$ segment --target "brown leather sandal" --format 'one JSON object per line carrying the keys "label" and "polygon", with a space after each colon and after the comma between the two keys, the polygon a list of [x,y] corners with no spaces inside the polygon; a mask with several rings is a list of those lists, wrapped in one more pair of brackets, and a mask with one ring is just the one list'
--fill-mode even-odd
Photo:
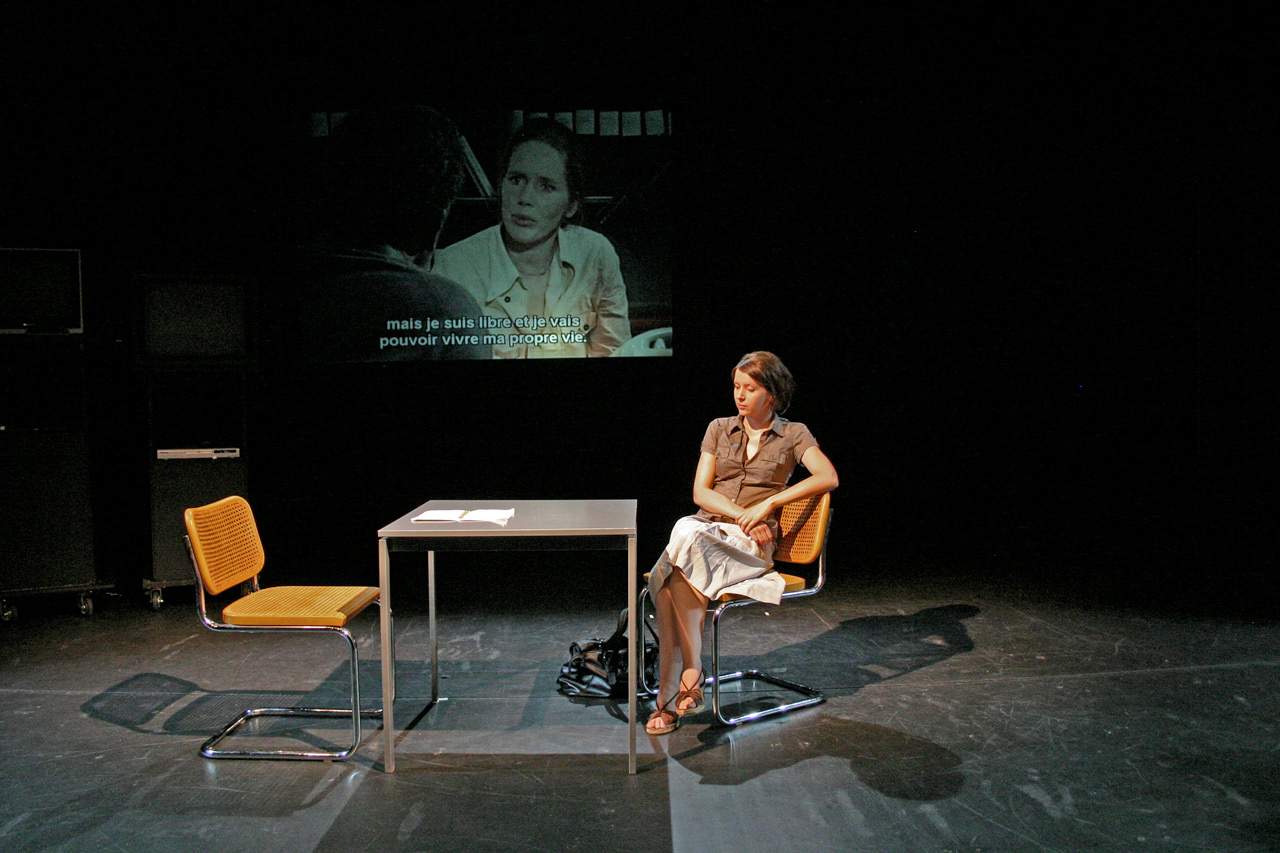
{"label": "brown leather sandal", "polygon": [[[705,681],[705,674],[700,674],[698,683],[694,686],[686,689],[682,685],[675,699],[676,713],[679,717],[699,713],[706,708],[703,688]],[[692,700],[694,704],[686,708],[681,708],[680,703],[685,700]]]}
{"label": "brown leather sandal", "polygon": [[677,714],[663,706],[654,711],[649,718],[648,723],[658,719],[662,724],[656,727],[650,727],[646,722],[646,733],[650,735],[663,735],[668,734],[678,728],[679,720]]}

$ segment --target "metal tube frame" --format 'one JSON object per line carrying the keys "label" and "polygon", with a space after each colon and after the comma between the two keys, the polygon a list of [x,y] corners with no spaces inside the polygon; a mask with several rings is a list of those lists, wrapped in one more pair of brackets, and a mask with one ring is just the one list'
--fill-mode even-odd
{"label": "metal tube frame", "polygon": [[[214,632],[279,633],[310,633],[323,632],[340,634],[348,643],[351,674],[351,709],[338,709],[303,707],[259,708],[246,710],[201,745],[200,754],[209,758],[308,760],[343,760],[350,757],[359,746],[362,736],[362,718],[382,718],[383,709],[361,709],[357,644],[345,627],[319,626],[243,626],[215,621],[208,616],[205,592],[189,537],[184,537],[192,560],[197,598],[198,615],[203,625]],[[248,721],[260,717],[335,717],[350,717],[352,722],[352,741],[349,747],[339,751],[264,749],[221,750],[213,748]],[[260,589],[257,576],[249,583],[253,592]],[[394,631],[390,658],[394,661]]]}

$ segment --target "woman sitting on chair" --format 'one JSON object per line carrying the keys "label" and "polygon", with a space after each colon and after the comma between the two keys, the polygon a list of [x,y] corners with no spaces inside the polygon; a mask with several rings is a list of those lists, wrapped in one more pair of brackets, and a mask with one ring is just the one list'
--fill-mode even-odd
{"label": "woman sitting on chair", "polygon": [[[650,735],[666,734],[676,729],[680,717],[703,710],[702,634],[708,602],[726,593],[744,595],[773,605],[780,602],[785,582],[772,568],[772,556],[778,532],[776,510],[790,502],[832,490],[839,484],[836,471],[805,425],[781,418],[791,400],[796,382],[776,354],[761,351],[746,354],[731,371],[737,416],[713,420],[705,431],[692,494],[700,512],[677,521],[665,551],[649,574],[649,592],[655,603],[659,638],[659,688],[656,707],[645,728]],[[787,483],[797,464],[802,464],[811,475],[788,488]],[[683,668],[675,670],[677,648]]]}

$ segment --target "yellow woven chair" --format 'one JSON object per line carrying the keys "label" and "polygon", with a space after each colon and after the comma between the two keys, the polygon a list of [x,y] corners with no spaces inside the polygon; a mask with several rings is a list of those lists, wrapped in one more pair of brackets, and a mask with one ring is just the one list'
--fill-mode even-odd
{"label": "yellow woven chair", "polygon": [[[747,670],[726,674],[720,674],[720,619],[728,609],[763,603],[743,596],[723,595],[712,613],[712,668],[707,680],[712,692],[712,709],[718,720],[725,725],[735,725],[825,702],[825,696],[817,689],[757,670]],[[796,565],[818,564],[817,578],[811,587],[804,577],[780,572],[785,584],[783,601],[814,595],[823,588],[826,578],[826,545],[831,513],[830,492],[787,504],[781,509],[779,520],[781,537],[773,556],[774,561]],[[722,708],[720,687],[722,683],[742,680],[761,681],[799,694],[800,698],[734,717],[725,716]]]}
{"label": "yellow woven chair", "polygon": [[[749,597],[727,594],[720,597],[709,610],[712,616],[712,666],[706,681],[711,690],[713,713],[722,724],[731,726],[825,702],[825,696],[817,689],[757,670],[746,670],[725,674],[720,674],[720,619],[728,609],[763,603]],[[775,564],[808,565],[817,562],[817,575],[811,586],[804,577],[778,571],[785,583],[783,601],[814,595],[823,588],[826,578],[826,546],[831,514],[830,492],[791,502],[784,506],[779,513],[780,538],[773,556]],[[798,694],[800,698],[734,717],[727,716],[722,709],[720,687],[724,682],[750,680],[765,682]],[[656,692],[656,686],[646,682],[643,686],[651,694]],[[647,589],[642,592],[640,605],[643,616]]]}
{"label": "yellow woven chair", "polygon": [[[232,496],[201,507],[185,509],[186,540],[193,565],[199,617],[203,625],[216,632],[327,632],[340,634],[349,643],[351,686],[351,709],[335,709],[300,707],[247,709],[201,746],[200,753],[209,758],[268,758],[308,760],[342,760],[354,753],[361,739],[361,717],[380,717],[382,709],[361,711],[357,646],[345,625],[380,596],[378,587],[342,586],[284,586],[261,589],[258,580],[266,558],[251,509],[244,497]],[[249,720],[259,717],[351,717],[351,746],[337,751],[272,749],[217,749],[216,745]],[[222,622],[209,617],[205,595],[216,596],[240,584],[251,590],[222,610]]]}

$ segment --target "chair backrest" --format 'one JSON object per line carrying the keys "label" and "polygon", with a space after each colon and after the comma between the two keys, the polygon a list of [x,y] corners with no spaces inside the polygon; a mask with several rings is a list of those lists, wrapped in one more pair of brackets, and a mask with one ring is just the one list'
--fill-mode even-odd
{"label": "chair backrest", "polygon": [[250,506],[243,497],[231,496],[207,505],[184,510],[184,519],[194,559],[204,587],[212,595],[217,595],[229,588],[250,580],[262,570],[265,560],[265,555]]}
{"label": "chair backrest", "polygon": [[781,539],[774,551],[774,559],[796,564],[808,564],[814,562],[822,553],[826,539],[830,516],[830,492],[789,503],[783,507],[779,515]]}

